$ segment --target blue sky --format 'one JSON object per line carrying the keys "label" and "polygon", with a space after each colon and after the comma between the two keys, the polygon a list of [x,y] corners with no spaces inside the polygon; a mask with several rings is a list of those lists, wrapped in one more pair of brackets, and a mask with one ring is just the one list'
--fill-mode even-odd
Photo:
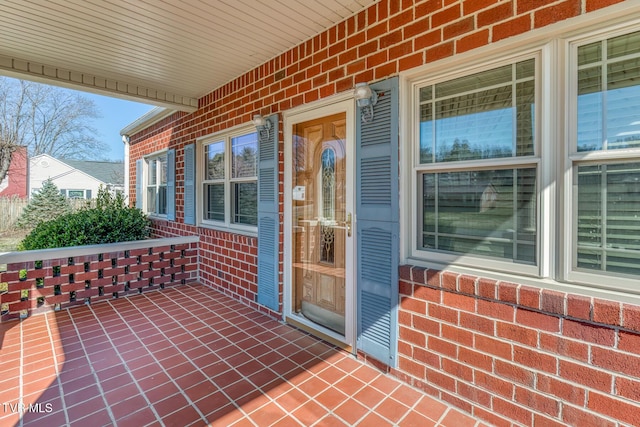
{"label": "blue sky", "polygon": [[96,137],[110,147],[110,151],[103,153],[102,157],[109,160],[124,160],[124,147],[119,131],[153,108],[154,106],[146,104],[108,97],[85,92],[80,92],[83,96],[93,100],[102,117],[94,120],[92,125],[97,131]]}

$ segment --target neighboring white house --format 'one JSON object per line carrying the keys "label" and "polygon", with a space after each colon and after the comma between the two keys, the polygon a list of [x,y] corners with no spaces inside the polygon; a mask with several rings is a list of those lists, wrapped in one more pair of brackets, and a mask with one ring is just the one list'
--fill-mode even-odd
{"label": "neighboring white house", "polygon": [[41,154],[30,159],[29,180],[29,195],[41,189],[43,182],[49,179],[59,188],[62,194],[70,198],[76,198],[89,199],[95,197],[101,185],[115,192],[124,192],[124,162],[119,162],[58,159],[46,154]]}

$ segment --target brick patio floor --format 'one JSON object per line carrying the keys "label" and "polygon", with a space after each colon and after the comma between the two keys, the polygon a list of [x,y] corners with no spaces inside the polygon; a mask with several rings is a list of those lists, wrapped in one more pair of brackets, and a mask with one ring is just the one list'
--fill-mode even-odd
{"label": "brick patio floor", "polygon": [[484,425],[468,416],[355,359],[349,354],[296,329],[273,320],[232,299],[201,285],[185,285],[164,290],[28,318],[0,325],[0,426],[7,426],[136,426],[240,426],[297,425],[340,426],[344,425],[381,426],[387,425],[464,427]]}

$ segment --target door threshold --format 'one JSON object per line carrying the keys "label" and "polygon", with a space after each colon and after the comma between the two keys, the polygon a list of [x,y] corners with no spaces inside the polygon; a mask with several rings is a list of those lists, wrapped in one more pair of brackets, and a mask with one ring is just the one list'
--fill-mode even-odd
{"label": "door threshold", "polygon": [[285,316],[285,322],[291,325],[323,340],[352,354],[354,350],[352,345],[348,344],[329,334],[321,331],[291,316]]}

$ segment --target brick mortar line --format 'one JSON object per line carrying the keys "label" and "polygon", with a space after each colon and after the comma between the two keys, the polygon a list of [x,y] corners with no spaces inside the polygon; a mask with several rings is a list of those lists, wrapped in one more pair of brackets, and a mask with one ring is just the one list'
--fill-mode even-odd
{"label": "brick mortar line", "polygon": [[[24,337],[23,322],[20,322],[20,357],[19,380],[19,400],[18,405],[24,405],[24,385],[23,381],[24,369],[24,355],[25,351],[24,346]],[[24,416],[22,413],[19,420],[19,426],[23,427],[23,420]]]}
{"label": "brick mortar line", "polygon": [[[592,369],[599,372],[611,375],[612,379],[612,387],[615,387],[615,379],[620,378],[632,380],[640,382],[640,378],[631,376],[627,373],[609,370],[606,368],[594,365],[589,361],[585,361],[577,359],[573,359],[568,356],[554,353],[550,350],[546,350],[539,347],[533,347],[498,336],[493,336],[475,331],[473,332],[487,337],[492,338],[512,346],[511,350],[513,354],[516,345],[528,350],[537,352],[547,356],[553,357],[556,361],[556,365],[562,361],[568,362]],[[553,377],[569,384],[591,391],[603,393],[604,391],[593,389],[586,385],[577,383],[558,374],[540,370],[523,364],[511,359],[506,359],[500,356],[494,354],[488,353],[473,346],[463,345],[456,341],[443,337],[420,331],[424,334],[427,338],[431,336],[456,346],[472,350],[482,355],[490,357],[493,360],[503,361],[537,374],[541,374]],[[590,355],[593,346],[607,350],[614,351],[635,356],[635,354],[621,351],[613,348],[591,343],[587,344]],[[458,359],[452,359],[450,356],[432,349],[431,352],[443,358],[460,363]],[[412,348],[429,349],[427,346],[423,347],[406,340],[399,340],[405,343],[409,344]],[[496,374],[493,372],[489,372],[477,366],[464,364],[474,370],[478,370],[490,374]],[[613,396],[620,399],[638,403],[624,396]],[[413,360],[417,363],[426,367],[432,367],[426,363]],[[570,338],[565,338],[574,342],[582,343],[584,342]],[[399,353],[408,358],[412,358],[410,355]],[[526,327],[526,328],[537,332],[537,329]],[[511,379],[499,376],[505,380],[512,381]]]}
{"label": "brick mortar line", "polygon": [[47,330],[52,353],[52,357],[55,371],[56,375],[56,380],[61,399],[66,424],[68,425],[70,422],[67,410],[68,410],[64,397],[64,391],[60,377],[60,371],[58,367],[58,364],[56,352],[52,334],[51,326],[49,320],[49,316],[45,314],[45,322],[47,326]]}
{"label": "brick mortar line", "polygon": [[[519,308],[524,310],[554,317],[573,321],[593,326],[636,334],[640,334],[640,331],[626,327],[622,325],[616,325],[598,322],[593,320],[579,317],[575,317],[568,314],[561,314],[522,304],[505,301],[496,298],[486,297],[476,294],[471,294],[442,287],[414,281],[411,279],[404,279],[400,278],[400,280],[413,286],[419,286],[438,291],[468,297],[473,299],[505,305],[518,309]],[[400,299],[403,296],[430,303],[438,304],[442,305],[444,303],[417,298],[412,295],[400,294]],[[456,308],[451,308],[485,317],[487,316],[478,313]],[[567,297],[569,293],[563,292],[565,295],[564,301],[568,301]],[[623,312],[623,307],[624,303],[620,303],[621,313]],[[496,281],[496,288],[499,288],[500,281]],[[590,303],[591,311],[594,307],[594,303]],[[522,285],[518,284],[517,288],[529,285]],[[477,276],[476,280],[483,278]],[[541,292],[545,288],[539,288]],[[493,319],[491,316],[486,318]]]}
{"label": "brick mortar line", "polygon": [[[104,403],[105,408],[113,424],[117,425],[115,417],[113,413],[110,408],[105,396],[104,390],[101,385],[100,380],[92,364],[88,354],[83,340],[79,329],[73,316],[71,312],[69,312],[69,319],[76,333],[76,335],[79,339],[78,341],[80,344],[83,351],[88,364],[95,381],[96,386]],[[62,397],[64,400],[64,395]]]}
{"label": "brick mortar line", "polygon": [[[134,331],[125,317],[121,314],[119,309],[110,303],[111,310],[120,318],[129,330],[131,334],[135,336],[140,345],[145,349],[158,365],[164,374],[168,377],[170,381],[178,389],[190,406],[194,408],[203,420],[205,420],[204,416],[198,408],[194,405],[189,396],[185,394],[183,388],[178,385],[173,377],[169,375],[163,364],[158,360],[153,351],[149,350],[147,345],[141,340],[138,333]],[[94,316],[107,335],[110,342],[117,353],[123,365],[135,384],[141,395],[147,403],[147,405],[155,415],[157,420],[164,426],[164,422],[147,396],[145,390],[143,390],[138,381],[132,373],[117,347],[113,343],[101,322],[99,318],[93,310],[91,310]],[[155,323],[148,318],[145,313],[128,299],[122,299],[128,303],[152,325],[169,341],[168,338]],[[172,414],[183,408],[181,408],[167,415]],[[144,293],[141,295],[148,299]]]}
{"label": "brick mortar line", "polygon": [[[203,421],[207,422],[207,418],[186,393],[185,391],[168,372],[164,367],[160,360],[158,360],[154,353],[148,350],[146,345],[140,340],[142,344],[149,352],[153,358],[170,380],[179,390],[190,406],[194,408],[200,416]],[[172,344],[175,349],[182,355],[186,357],[187,363],[190,363],[193,368],[199,372],[226,397],[228,398],[230,402],[246,416],[247,415],[242,408],[238,406],[232,398],[206,375],[201,368],[195,365],[191,359],[187,357],[182,350],[175,345]],[[189,328],[185,328],[180,322],[175,322],[177,327],[181,328],[198,341],[206,348],[206,344],[193,334]],[[155,324],[137,305],[132,302],[127,300],[131,305],[134,308],[148,321],[152,324]],[[142,294],[148,302],[157,307],[160,312],[166,314],[165,310],[161,307],[153,300],[146,295]],[[157,328],[157,329],[167,342],[172,342],[172,341],[161,328]],[[204,326],[211,327],[198,318],[194,316],[194,317],[202,322]],[[234,344],[226,338],[227,337],[221,335],[221,337],[228,341],[230,344]],[[170,320],[175,320],[167,315]],[[118,313],[121,318],[126,321],[122,316]],[[163,295],[162,293],[158,293],[158,295]],[[244,377],[243,375],[236,371],[240,375]],[[231,368],[235,371],[234,367]],[[132,330],[134,334],[136,333]]]}
{"label": "brick mortar line", "polygon": [[[297,421],[298,418],[293,415],[293,411],[294,412],[305,404],[302,404],[295,408],[291,411],[288,411],[284,408],[277,402],[275,398],[270,398],[271,402],[273,403],[281,409],[287,414],[294,417]],[[249,355],[250,356],[255,360],[262,364],[265,368],[270,370],[276,374],[281,381],[288,383],[290,383],[291,382],[280,374],[274,371],[263,363],[259,361],[255,358],[253,356]],[[311,400],[315,400],[315,399],[311,397],[297,386],[292,386],[304,395]],[[196,300],[192,297],[183,293],[184,296],[193,300],[198,304],[199,304],[205,308],[207,308],[206,306],[202,304],[197,300]],[[208,298],[210,298],[210,296],[204,293],[197,289],[192,287],[193,290],[207,297]],[[238,313],[235,309],[234,311],[240,315],[253,322],[254,323],[256,323],[255,320],[249,318],[240,313]],[[344,372],[349,375],[351,375],[350,373],[346,372],[337,366],[336,367],[334,363],[331,363],[331,365],[343,372]],[[320,404],[321,403],[315,402],[320,406],[325,409],[328,413],[332,413],[332,411]],[[356,393],[360,391],[365,388],[368,384],[369,383],[365,383],[361,388],[356,391]],[[314,373],[310,373],[313,377],[318,378],[323,381],[325,381],[320,378],[316,376],[318,375]],[[360,420],[370,413],[372,412],[372,410],[368,410],[366,414],[364,414],[362,418]],[[319,359],[322,360],[319,356],[314,355],[314,357]],[[301,366],[298,362],[293,362],[300,367]],[[305,348],[300,347],[300,351],[305,350]],[[261,388],[254,384],[255,385],[257,389],[261,390]],[[294,345],[297,345],[288,341],[286,345],[290,343]],[[276,348],[272,350],[278,352],[278,348]],[[334,415],[338,417],[338,418],[342,420],[342,418],[334,414],[332,415]],[[251,382],[251,380],[247,378],[245,378],[246,380]],[[245,353],[247,349],[246,349],[241,350]],[[290,371],[289,371],[284,374],[285,376],[288,372],[292,372]],[[283,355],[283,357],[288,357],[284,355]],[[234,369],[235,371],[235,367],[231,367]],[[309,381],[310,378],[305,381]],[[286,392],[282,394],[289,393],[287,392]],[[249,349],[252,348],[251,346]],[[327,368],[324,369],[328,369],[328,366]],[[325,370],[320,371],[321,372]],[[247,307],[250,308],[252,307]],[[255,344],[258,345],[260,344]]]}
{"label": "brick mortar line", "polygon": [[[361,381],[365,384],[350,396],[348,397],[351,397],[361,391],[367,387],[372,387],[377,390],[384,394],[387,394],[379,390],[374,386],[370,384],[376,379],[382,376],[383,377],[388,377],[389,379],[393,379],[397,381],[399,381],[398,382],[397,386],[392,390],[395,391],[400,388],[403,384],[406,386],[411,387],[411,385],[409,385],[388,374],[381,373],[373,379],[368,382]],[[382,404],[382,401],[375,406],[367,411],[358,421],[360,421],[366,417],[368,415],[372,413],[376,413],[375,410],[378,406]],[[343,369],[337,366],[336,367],[334,363],[331,363],[331,365],[343,372],[353,377],[353,375],[349,372],[344,371]],[[376,369],[356,359],[354,360],[358,361],[361,365],[361,366],[365,366],[369,368],[374,369]],[[407,408],[411,409],[415,408],[420,401],[422,399],[418,399],[412,406]],[[419,389],[412,388],[418,391],[425,396],[427,396],[427,394],[422,391],[419,390]],[[308,396],[304,391],[300,390],[299,391],[311,399],[315,399]],[[204,295],[207,295],[194,288],[192,288],[193,290],[198,292]],[[326,409],[327,409],[329,413],[332,413],[332,411],[322,405],[319,406],[321,406]],[[313,376],[318,378],[322,379],[318,377],[318,374],[312,373]],[[387,397],[397,400],[396,398],[390,397],[391,392]],[[328,367],[319,372],[320,373],[330,368]],[[448,406],[450,406],[450,404],[446,403],[444,403]],[[408,416],[409,412],[404,416]],[[334,414],[332,415],[336,416],[338,415]],[[342,419],[342,418],[338,416],[338,418]],[[277,351],[277,349],[274,350]],[[296,388],[298,388],[297,385]],[[381,414],[376,414],[379,415]]]}
{"label": "brick mortar line", "polygon": [[[590,351],[593,347],[637,357],[638,354],[618,348],[619,340],[619,332],[630,332],[611,326],[604,328],[616,332],[614,345],[610,346],[569,336],[564,334],[562,321],[560,327],[561,331],[556,332],[538,329],[532,326],[520,324],[516,321],[507,321],[476,312],[471,312],[463,309],[451,308],[452,310],[472,314],[482,318],[496,322],[495,327],[499,323],[515,325],[528,330],[546,334],[572,342],[586,345]],[[471,333],[476,334],[495,339],[504,343],[518,345],[525,348],[538,350],[543,353],[553,356],[562,357],[566,357],[545,349],[539,346],[531,347],[526,344],[503,337],[496,334],[489,335],[482,331],[462,326],[458,323],[452,323],[434,316],[405,309],[401,309],[402,312],[413,315],[449,326],[455,327]],[[435,335],[423,330],[417,329],[415,325],[408,325],[400,324],[399,326],[407,328],[420,333],[450,342],[457,343],[443,336]],[[551,316],[556,317],[560,320],[566,320],[575,321],[575,318],[571,318],[563,316]],[[583,361],[576,359],[570,359],[575,361],[584,363]],[[603,326],[596,324],[590,324],[590,326]],[[410,343],[410,341],[399,339],[399,340]],[[632,332],[635,336],[638,333]],[[438,304],[429,301],[429,303]]]}
{"label": "brick mortar line", "polygon": [[[609,395],[612,399],[633,404],[638,404],[622,396],[617,396],[607,392],[590,388],[590,387],[557,377],[567,384],[585,390],[585,402],[584,406],[578,406],[570,402],[560,401],[559,412],[559,417],[554,416],[540,411],[523,403],[515,401],[513,396],[509,399],[493,391],[475,383],[471,383],[453,374],[442,369],[438,369],[439,373],[448,378],[454,380],[456,389],[458,389],[458,383],[461,383],[472,388],[481,390],[490,395],[492,406],[488,407],[465,396],[461,396],[458,392],[446,389],[437,383],[426,378],[419,378],[414,375],[404,371],[398,371],[411,378],[431,385],[438,390],[439,394],[444,393],[456,394],[456,397],[470,404],[473,408],[478,407],[487,410],[493,411],[493,402],[494,398],[502,399],[531,413],[536,414],[553,419],[557,419],[561,420],[564,410],[564,406],[569,406],[574,408],[617,423],[619,420],[613,419],[605,414],[595,412],[588,407],[588,395],[592,392]],[[537,386],[529,386],[514,382],[508,378],[497,376],[502,380],[513,383],[514,387],[513,393],[517,392],[515,387],[519,387],[529,391],[543,396],[553,400],[559,400],[558,396],[551,395],[538,389]],[[534,372],[536,383],[538,373],[554,377],[557,374],[552,374],[540,371]],[[477,370],[489,375],[498,375],[477,367],[473,367],[472,370]],[[518,366],[526,369],[532,372],[532,368],[517,364]],[[428,368],[432,366],[419,362],[415,362],[421,364]],[[500,414],[501,418],[506,415]],[[440,353],[438,353],[439,356],[444,357]],[[444,401],[441,397],[440,400]]]}

